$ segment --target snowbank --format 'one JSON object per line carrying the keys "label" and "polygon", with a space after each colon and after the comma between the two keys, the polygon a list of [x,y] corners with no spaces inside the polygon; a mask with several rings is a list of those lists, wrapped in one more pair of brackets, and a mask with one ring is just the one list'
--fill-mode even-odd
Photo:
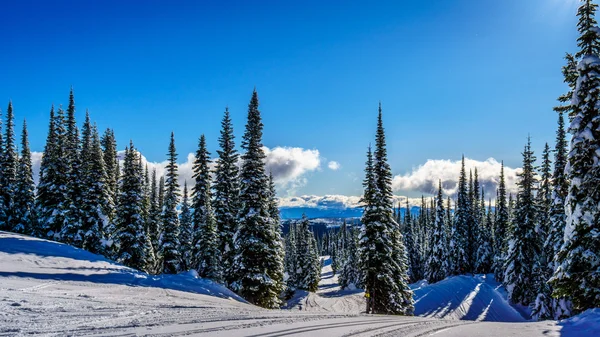
{"label": "snowbank", "polygon": [[206,279],[198,278],[194,272],[186,272],[175,275],[165,275],[153,276],[118,264],[101,256],[68,245],[7,232],[0,232],[0,277],[15,277],[41,280],[45,281],[86,282],[102,285],[124,285],[140,287],[151,287],[190,292],[243,302],[247,302],[225,287]]}
{"label": "snowbank", "polygon": [[558,325],[562,326],[561,332],[561,336],[567,337],[586,336],[600,336],[600,308],[593,309],[590,309],[576,316],[560,321]]}
{"label": "snowbank", "polygon": [[521,322],[525,320],[516,309],[511,306],[506,299],[503,289],[494,279],[492,275],[463,276],[451,277],[431,285],[421,282],[410,285],[414,292],[415,308],[415,315],[450,319],[465,320],[507,322]]}

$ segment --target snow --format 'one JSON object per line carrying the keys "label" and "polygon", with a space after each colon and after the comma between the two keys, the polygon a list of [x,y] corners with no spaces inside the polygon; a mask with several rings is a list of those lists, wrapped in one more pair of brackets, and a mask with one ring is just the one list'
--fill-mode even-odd
{"label": "snow", "polygon": [[[359,313],[364,309],[363,293],[359,290],[341,291],[331,270],[330,259],[325,258],[322,279],[317,294],[300,293],[295,304],[288,302],[292,310],[265,310],[249,304],[222,286],[197,277],[196,272],[187,272],[176,275],[151,276],[117,264],[102,257],[66,245],[0,231],[0,336],[41,335],[146,335],[245,336],[250,335],[273,336],[313,336],[317,335],[338,336],[346,335],[361,336],[467,336],[598,336],[600,324],[600,309],[591,310],[569,320],[561,321],[507,323],[460,320],[458,309],[449,312],[444,319],[435,318],[367,315]],[[419,299],[416,309],[422,311],[435,293],[442,298],[451,298],[452,287],[458,287],[453,297],[470,299],[461,302],[463,311],[477,311],[484,321],[496,316],[507,317],[503,306],[490,305],[482,294],[487,293],[502,298],[501,289],[494,289],[492,280],[482,276],[452,278],[430,285],[423,281],[412,286]]]}
{"label": "snow", "polygon": [[510,305],[506,299],[506,294],[499,284],[494,280],[493,274],[485,275],[468,276],[464,275],[451,277],[431,285],[424,285],[420,283],[410,285],[414,292],[415,308],[415,315],[460,320],[492,321],[503,322],[521,322],[526,321],[517,310]]}

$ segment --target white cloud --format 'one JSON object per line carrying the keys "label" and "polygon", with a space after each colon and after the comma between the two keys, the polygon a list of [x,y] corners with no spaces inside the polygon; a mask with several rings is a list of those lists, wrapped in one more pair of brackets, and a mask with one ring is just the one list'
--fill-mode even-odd
{"label": "white cloud", "polygon": [[328,168],[335,171],[341,168],[341,166],[338,162],[334,161],[329,161],[328,166]]}
{"label": "white cloud", "polygon": [[[266,172],[273,174],[274,180],[280,192],[283,190],[289,194],[299,187],[304,186],[307,182],[306,174],[319,169],[321,160],[320,155],[318,150],[308,150],[297,147],[276,147],[272,149],[263,146],[266,157]],[[180,162],[178,166],[179,181],[181,187],[186,180],[190,187],[193,183],[193,165],[195,158],[194,153],[189,153],[185,158],[185,162]],[[157,172],[157,177],[164,175],[167,161],[157,162],[148,161],[142,154],[142,165],[148,165],[150,175],[155,168]],[[32,158],[35,178],[37,182],[42,154],[41,152],[32,152]],[[120,160],[125,151],[119,151],[118,154]],[[210,165],[214,165],[214,160]]]}
{"label": "white cloud", "polygon": [[276,147],[272,149],[263,147],[266,157],[266,167],[267,173],[272,172],[275,183],[280,190],[284,190],[289,194],[293,193],[298,188],[304,186],[307,182],[305,174],[319,169],[321,160],[320,155],[318,150],[309,150],[297,147]]}
{"label": "white cloud", "polygon": [[[312,195],[305,195],[301,196],[281,197],[277,200],[280,207],[288,207],[292,208],[303,207],[329,209],[341,209],[361,207],[361,203],[360,202],[361,196],[329,195],[320,196]],[[394,196],[393,201],[395,206],[399,204],[403,207],[406,205],[407,197],[403,196]],[[421,206],[421,198],[408,198],[409,206]]]}
{"label": "white cloud", "polygon": [[[456,195],[461,167],[461,161],[441,160],[427,160],[427,162],[404,175],[398,175],[393,178],[392,184],[394,191],[415,191],[423,193],[433,194],[437,190],[438,184],[438,180],[442,179],[442,186],[444,193],[452,196]],[[465,167],[468,175],[470,170],[477,168],[479,182],[484,189],[487,197],[495,198],[496,189],[499,182],[501,163],[493,158],[481,161],[465,158]],[[505,178],[508,192],[515,194],[517,191],[517,173],[522,170],[519,168],[512,168],[505,166],[504,169]]]}

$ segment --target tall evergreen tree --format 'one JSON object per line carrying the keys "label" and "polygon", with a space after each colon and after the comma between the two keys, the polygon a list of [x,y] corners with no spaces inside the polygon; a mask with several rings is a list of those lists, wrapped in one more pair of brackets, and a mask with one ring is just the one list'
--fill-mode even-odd
{"label": "tall evergreen tree", "polygon": [[600,112],[599,108],[600,90],[600,38],[595,15],[597,5],[588,0],[583,2],[578,11],[579,20],[578,25],[580,36],[578,40],[581,49],[577,56],[581,57],[577,68],[578,72],[577,84],[572,99],[573,117],[569,130],[572,135],[566,171],[569,182],[568,194],[565,201],[566,221],[563,244],[557,256],[558,266],[550,282],[554,289],[554,297],[568,297],[572,299],[575,313],[591,308],[600,306],[600,237],[598,233],[600,229],[600,191],[598,187],[600,183]]}
{"label": "tall evergreen tree", "polygon": [[501,165],[500,178],[498,186],[498,191],[496,203],[496,215],[494,230],[494,243],[495,245],[494,250],[495,254],[494,259],[494,267],[493,267],[496,280],[501,281],[504,279],[504,263],[508,246],[508,239],[507,235],[509,226],[509,212],[507,203],[506,184],[504,172],[504,166],[502,161]]}
{"label": "tall evergreen tree", "polygon": [[314,236],[309,227],[310,224],[308,219],[304,213],[302,219],[296,227],[296,256],[297,260],[296,265],[296,288],[313,292],[317,290],[320,277],[320,270],[319,257],[314,246]]}
{"label": "tall evergreen tree", "polygon": [[194,173],[195,183],[193,190],[193,206],[194,210],[193,219],[194,246],[193,266],[198,272],[201,277],[209,278],[217,281],[221,281],[222,274],[221,257],[221,253],[219,249],[219,237],[217,232],[216,221],[211,205],[211,201],[210,184],[211,185],[209,164],[210,160],[210,154],[207,150],[205,137],[203,134],[200,138],[193,169]]}
{"label": "tall evergreen tree", "polygon": [[479,245],[477,251],[477,257],[476,272],[487,274],[492,270],[493,256],[493,220],[491,204],[491,199],[489,203],[487,212],[485,212],[485,203],[483,199],[483,192],[482,197],[481,206],[483,215],[481,224],[479,228]]}
{"label": "tall evergreen tree", "polygon": [[509,300],[515,304],[530,305],[535,299],[539,280],[535,279],[538,275],[534,275],[537,259],[541,250],[538,235],[536,231],[537,207],[534,199],[536,180],[534,163],[536,159],[532,150],[529,137],[523,152],[523,171],[519,175],[518,187],[519,185],[518,200],[512,226],[514,230],[510,240],[505,267],[505,277],[504,282],[507,288]]}
{"label": "tall evergreen tree", "polygon": [[126,148],[123,163],[123,172],[120,180],[119,199],[117,205],[115,231],[114,240],[117,247],[117,261],[133,268],[140,269],[144,269],[147,264],[146,257],[144,253],[146,241],[144,226],[141,215],[143,194],[142,177],[139,162],[139,157],[136,150],[130,141],[130,145]]}
{"label": "tall evergreen tree", "polygon": [[177,206],[179,202],[180,193],[179,191],[178,176],[177,155],[175,145],[174,133],[172,131],[168,154],[168,163],[166,167],[165,192],[164,200],[163,223],[163,230],[160,245],[160,253],[162,260],[162,272],[166,274],[174,274],[181,271],[181,264],[180,243],[179,239],[180,231],[179,220],[177,212]]}
{"label": "tall evergreen tree", "polygon": [[25,120],[23,123],[23,130],[21,134],[21,154],[19,160],[14,195],[14,224],[13,231],[30,235],[34,233],[34,226],[36,219],[34,207],[35,197],[35,186],[33,177],[31,151],[29,145],[27,125]]}
{"label": "tall evergreen tree", "polygon": [[450,246],[451,254],[453,261],[453,267],[452,274],[457,275],[465,273],[469,270],[469,261],[466,247],[468,238],[469,204],[468,190],[465,166],[464,155],[462,159],[461,169],[458,186],[457,199],[454,215],[454,222],[452,230],[452,237]]}
{"label": "tall evergreen tree", "polygon": [[[111,197],[106,183],[107,179],[99,136],[96,126],[87,125],[85,129],[91,132],[89,143],[82,147],[82,184],[85,188],[82,194],[81,212],[82,216],[81,223],[82,247],[85,249],[94,253],[102,253],[104,249],[103,244],[104,235],[103,233],[108,224],[108,216],[104,211],[110,207]],[[89,124],[89,114],[86,120],[86,124]]]}
{"label": "tall evergreen tree", "polygon": [[192,268],[192,258],[194,233],[192,213],[188,194],[187,181],[185,181],[184,184],[183,194],[179,218],[180,224],[180,242],[183,270],[188,270]]}
{"label": "tall evergreen tree", "polygon": [[234,235],[237,227],[237,214],[239,207],[239,175],[238,162],[239,156],[235,148],[235,143],[232,123],[228,109],[226,108],[223,119],[221,123],[222,128],[219,139],[219,145],[220,149],[217,152],[218,156],[214,173],[213,194],[214,199],[213,203],[214,212],[217,225],[217,232],[219,236],[219,251],[222,252],[222,263],[226,285],[234,281],[234,274],[231,269],[235,252],[233,242]]}
{"label": "tall evergreen tree", "polygon": [[2,205],[0,208],[4,210],[3,214],[0,213],[0,228],[11,229],[16,225],[15,220],[15,215],[16,211],[13,198],[15,193],[18,161],[18,157],[16,152],[14,128],[14,117],[12,101],[9,101],[6,118],[6,128],[4,136],[4,141],[3,148],[0,154],[3,158],[0,162],[2,166],[0,173],[0,187],[2,188],[0,193]]}
{"label": "tall evergreen tree", "polygon": [[150,206],[149,219],[146,225],[148,232],[148,236],[153,253],[150,257],[155,260],[147,260],[148,265],[147,269],[154,273],[160,272],[159,265],[162,267],[160,255],[160,243],[159,245],[162,225],[162,221],[161,210],[159,206],[158,185],[156,169],[153,169],[151,177],[150,198]]}
{"label": "tall evergreen tree", "polygon": [[359,262],[358,239],[359,231],[352,227],[350,234],[349,243],[347,246],[346,260],[344,266],[344,267],[339,276],[339,284],[341,289],[363,288],[362,281],[361,271],[359,268]]}
{"label": "tall evergreen tree", "polygon": [[40,237],[53,239],[56,240],[60,239],[60,234],[64,222],[67,196],[66,191],[68,167],[64,158],[65,149],[64,144],[65,131],[63,123],[64,117],[64,112],[60,107],[55,115],[53,105],[50,114],[49,130],[40,167],[39,180],[37,188],[36,208],[38,215],[38,227],[36,231]]}
{"label": "tall evergreen tree", "polygon": [[65,123],[66,130],[65,131],[64,143],[65,155],[62,159],[66,162],[67,168],[67,177],[66,194],[67,198],[65,206],[65,219],[62,227],[61,238],[64,242],[82,247],[83,240],[82,227],[83,227],[82,220],[83,215],[80,207],[83,201],[83,183],[81,179],[81,166],[79,132],[76,122],[75,115],[75,104],[74,100],[73,89],[71,88]]}
{"label": "tall evergreen tree", "polygon": [[370,295],[372,306],[370,310],[374,313],[380,313],[412,315],[414,309],[412,295],[412,291],[408,286],[408,269],[406,253],[398,225],[393,218],[392,209],[393,208],[391,182],[392,177],[391,170],[387,161],[387,152],[380,103],[378,118],[376,138],[376,148],[372,159],[369,151],[367,163],[365,183],[365,192],[363,198],[365,206],[363,214],[361,234],[359,239],[362,268],[364,275],[365,291]]}
{"label": "tall evergreen tree", "polygon": [[238,227],[234,238],[236,254],[233,267],[237,280],[231,285],[240,295],[252,303],[267,308],[274,308],[279,306],[281,302],[279,296],[283,289],[283,257],[279,255],[281,243],[281,239],[274,227],[269,210],[269,189],[264,162],[265,156],[262,146],[263,125],[261,118],[257,93],[254,90],[248,109],[248,119],[241,147],[246,151],[242,157],[240,198],[241,206]]}
{"label": "tall evergreen tree", "polygon": [[[105,164],[105,170],[107,177],[106,186],[107,184],[107,191],[109,192],[111,204],[115,205],[118,198],[118,183],[120,172],[117,155],[117,145],[113,129],[106,129],[101,139],[101,143],[103,152],[103,160]],[[105,213],[109,216],[109,221],[112,221],[114,217],[114,206],[105,209]]]}
{"label": "tall evergreen tree", "polygon": [[435,221],[430,249],[428,257],[426,273],[426,277],[429,283],[434,283],[444,279],[449,275],[450,267],[448,263],[449,257],[446,234],[445,221],[444,222],[445,212],[443,204],[442,186],[441,181],[439,181],[438,192],[436,202],[437,203],[435,215]]}
{"label": "tall evergreen tree", "polygon": [[[551,182],[552,186],[551,202],[549,216],[550,228],[544,244],[544,251],[548,252],[549,266],[554,273],[559,265],[556,259],[558,253],[563,243],[564,232],[566,223],[565,206],[565,202],[568,192],[569,186],[565,171],[567,160],[567,148],[566,131],[564,125],[563,113],[559,111],[558,127],[554,152],[554,169]],[[571,316],[571,304],[569,300],[564,298],[553,299],[552,310],[554,319],[563,319]]]}

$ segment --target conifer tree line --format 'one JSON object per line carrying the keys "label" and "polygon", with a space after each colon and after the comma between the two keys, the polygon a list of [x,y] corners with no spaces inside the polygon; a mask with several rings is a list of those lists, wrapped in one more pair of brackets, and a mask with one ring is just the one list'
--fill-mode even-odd
{"label": "conifer tree line", "polygon": [[[395,221],[401,229],[403,247],[406,251],[406,262],[408,278],[412,283],[426,278],[431,284],[449,276],[465,274],[491,274],[506,287],[511,303],[531,307],[534,320],[562,319],[600,305],[600,177],[600,30],[595,19],[596,5],[590,0],[584,0],[578,10],[579,52],[566,55],[562,73],[569,90],[558,98],[559,105],[553,109],[559,114],[554,148],[546,143],[539,162],[534,153],[529,136],[522,154],[522,171],[518,175],[518,193],[514,197],[507,194],[503,164],[499,173],[499,182],[493,209],[478,180],[477,169],[467,172],[463,156],[456,197],[444,201],[442,181],[439,182],[437,195],[428,202],[423,196],[418,213],[411,212],[409,205],[400,205],[394,210]],[[379,197],[373,155],[369,149],[367,163],[364,200],[367,201],[362,221],[375,224],[383,228],[386,222],[375,220],[373,201]],[[353,248],[337,244],[327,252],[336,256],[347,256]],[[336,270],[344,271],[355,263],[353,259],[346,258]],[[571,134],[570,147],[567,140],[567,131]],[[565,116],[571,124],[565,129]],[[360,284],[368,289],[369,284]],[[404,206],[404,215],[400,210]]]}
{"label": "conifer tree line", "polygon": [[[68,109],[51,107],[48,133],[41,162],[38,185],[34,183],[27,128],[24,121],[19,154],[15,139],[13,105],[9,101],[4,125],[0,124],[0,230],[7,230],[66,243],[105,256],[125,265],[152,274],[171,274],[194,269],[199,276],[224,284],[254,304],[269,308],[279,307],[284,287],[284,249],[273,179],[265,170],[262,136],[263,125],[256,90],[252,95],[248,110],[248,119],[242,141],[243,154],[238,154],[229,111],[225,109],[214,171],[210,169],[211,158],[204,135],[200,137],[193,167],[193,181],[184,183],[182,196],[178,180],[177,152],[174,132],[170,135],[165,176],[160,177],[144,163],[132,140],[125,148],[123,159],[119,161],[114,131],[108,128],[101,136],[87,111],[81,129],[77,125],[74,94],[71,88]],[[300,282],[292,286],[314,290],[320,274],[315,241],[307,227],[299,227],[301,265],[312,260],[311,276],[293,275]]]}

